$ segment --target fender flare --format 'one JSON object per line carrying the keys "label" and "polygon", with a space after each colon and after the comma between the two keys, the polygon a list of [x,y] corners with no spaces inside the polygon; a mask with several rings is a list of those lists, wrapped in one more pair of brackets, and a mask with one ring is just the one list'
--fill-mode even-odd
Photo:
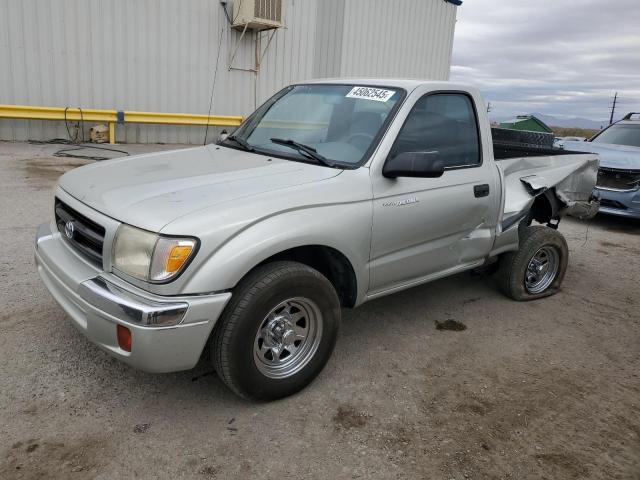
{"label": "fender flare", "polygon": [[350,264],[356,279],[357,294],[356,305],[362,302],[369,285],[369,271],[368,267],[371,230],[371,215],[363,213],[362,209],[371,209],[370,204],[360,203],[335,205],[319,209],[311,215],[308,209],[290,211],[263,219],[234,235],[200,261],[197,268],[186,282],[185,287],[186,291],[201,292],[226,291],[233,289],[244,276],[262,262],[285,251],[300,247],[315,246],[327,247],[335,250],[344,256]]}

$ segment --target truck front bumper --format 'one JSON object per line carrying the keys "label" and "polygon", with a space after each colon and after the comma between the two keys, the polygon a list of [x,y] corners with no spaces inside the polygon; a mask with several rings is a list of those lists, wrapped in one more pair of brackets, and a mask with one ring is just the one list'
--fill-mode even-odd
{"label": "truck front bumper", "polygon": [[595,192],[600,198],[600,205],[599,212],[607,214],[640,219],[640,189],[623,191],[596,188]]}
{"label": "truck front bumper", "polygon": [[[215,324],[231,297],[229,292],[213,294],[164,297],[148,293],[132,286],[112,275],[101,271],[81,257],[64,242],[58,231],[48,224],[43,224],[38,228],[35,247],[35,260],[40,277],[54,298],[71,318],[73,325],[93,343],[111,355],[136,368],[150,372],[169,372],[189,369],[195,367]],[[132,339],[130,352],[120,348],[117,336],[117,325],[122,325],[130,330]]]}

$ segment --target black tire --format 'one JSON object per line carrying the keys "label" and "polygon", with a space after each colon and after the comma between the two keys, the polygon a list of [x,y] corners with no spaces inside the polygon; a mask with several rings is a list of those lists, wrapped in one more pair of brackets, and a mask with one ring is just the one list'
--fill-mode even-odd
{"label": "black tire", "polygon": [[[324,367],[334,348],[339,327],[341,314],[339,298],[331,283],[319,272],[301,263],[285,261],[279,261],[260,266],[246,276],[235,289],[229,303],[215,328],[211,341],[211,356],[213,364],[219,376],[229,388],[241,397],[257,400],[272,400],[296,393],[309,384]],[[315,351],[300,370],[285,378],[271,378],[259,370],[254,354],[257,331],[264,326],[265,318],[281,302],[294,297],[309,299],[317,306],[320,313],[321,335]]]}
{"label": "black tire", "polygon": [[[518,301],[527,301],[549,296],[558,292],[566,272],[568,261],[568,248],[565,238],[556,230],[543,226],[531,226],[520,229],[520,246],[518,250],[504,254],[500,257],[497,278],[501,289],[506,296]],[[532,293],[527,286],[526,279],[527,269],[532,259],[543,247],[553,250],[557,255],[557,269],[553,278],[549,285],[541,291]]]}

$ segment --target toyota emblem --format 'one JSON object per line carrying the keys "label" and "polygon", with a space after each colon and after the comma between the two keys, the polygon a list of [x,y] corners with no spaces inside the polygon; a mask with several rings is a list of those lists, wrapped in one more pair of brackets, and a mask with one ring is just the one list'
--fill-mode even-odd
{"label": "toyota emblem", "polygon": [[74,235],[75,231],[75,226],[73,221],[68,221],[67,223],[66,221],[64,228],[64,232],[66,236],[68,239],[72,239]]}

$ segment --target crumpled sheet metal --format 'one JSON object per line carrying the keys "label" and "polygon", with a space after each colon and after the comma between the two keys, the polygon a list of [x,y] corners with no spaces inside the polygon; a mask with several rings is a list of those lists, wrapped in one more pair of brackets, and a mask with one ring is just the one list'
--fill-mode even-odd
{"label": "crumpled sheet metal", "polygon": [[503,173],[505,196],[503,214],[503,222],[510,218],[514,218],[529,210],[536,197],[553,187],[556,195],[564,207],[559,214],[575,216],[579,218],[590,218],[598,212],[598,203],[591,200],[592,193],[596,183],[599,160],[597,155],[591,154],[570,154],[568,155],[517,158],[502,160],[496,163]]}

